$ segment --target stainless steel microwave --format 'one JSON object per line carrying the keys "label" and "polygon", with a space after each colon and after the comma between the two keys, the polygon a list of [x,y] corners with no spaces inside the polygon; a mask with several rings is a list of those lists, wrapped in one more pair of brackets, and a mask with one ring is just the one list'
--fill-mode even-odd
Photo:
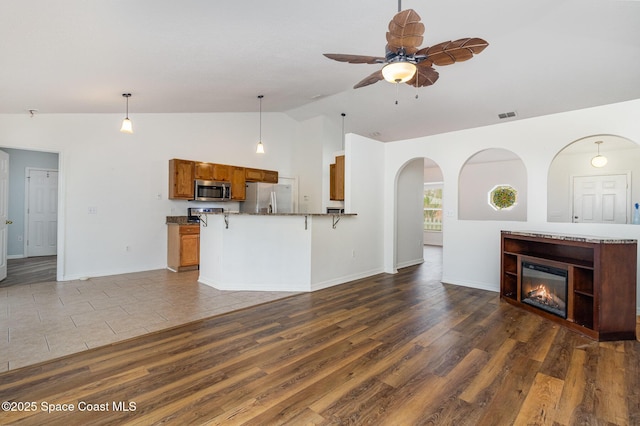
{"label": "stainless steel microwave", "polygon": [[230,183],[226,182],[222,182],[202,180],[194,180],[194,201],[231,201],[231,192]]}

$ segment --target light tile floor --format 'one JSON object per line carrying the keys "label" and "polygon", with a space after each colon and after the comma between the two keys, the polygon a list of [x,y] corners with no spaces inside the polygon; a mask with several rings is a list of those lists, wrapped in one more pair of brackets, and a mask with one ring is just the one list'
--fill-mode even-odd
{"label": "light tile floor", "polygon": [[0,372],[9,370],[55,358],[204,318],[293,295],[289,292],[277,292],[221,291],[197,282],[198,271],[175,273],[165,270],[157,270],[114,276],[94,278],[84,281],[47,282],[12,286],[0,289]]}

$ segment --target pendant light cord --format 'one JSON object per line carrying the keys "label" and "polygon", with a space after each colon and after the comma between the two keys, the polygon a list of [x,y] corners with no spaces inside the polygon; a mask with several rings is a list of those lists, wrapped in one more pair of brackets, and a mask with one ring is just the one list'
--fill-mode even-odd
{"label": "pendant light cord", "polygon": [[262,101],[263,95],[260,95],[258,96],[259,100],[259,142],[262,142],[261,138],[262,120]]}

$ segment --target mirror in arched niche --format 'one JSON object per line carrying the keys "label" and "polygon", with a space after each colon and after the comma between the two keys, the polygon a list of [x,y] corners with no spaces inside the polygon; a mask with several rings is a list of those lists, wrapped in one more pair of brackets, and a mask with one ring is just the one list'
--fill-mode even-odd
{"label": "mirror in arched niche", "polygon": [[519,156],[508,150],[495,148],[491,148],[479,152],[470,157],[463,166],[460,172],[458,186],[458,219],[463,220],[486,220],[527,221],[527,175],[525,166]]}
{"label": "mirror in arched niche", "polygon": [[[634,204],[640,202],[640,145],[628,139],[614,135],[601,134],[588,136],[572,142],[563,148],[555,157],[549,166],[547,194],[547,221],[552,222],[621,223],[632,223]],[[607,160],[603,167],[592,166],[592,159],[599,154]]]}

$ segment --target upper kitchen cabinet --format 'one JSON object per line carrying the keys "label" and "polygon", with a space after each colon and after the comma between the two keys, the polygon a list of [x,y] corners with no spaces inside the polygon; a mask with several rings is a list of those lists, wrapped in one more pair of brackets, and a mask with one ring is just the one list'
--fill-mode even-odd
{"label": "upper kitchen cabinet", "polygon": [[231,172],[232,166],[220,164],[213,164],[213,180],[216,181],[231,182]]}
{"label": "upper kitchen cabinet", "polygon": [[246,198],[246,169],[243,167],[230,166],[231,174],[231,199],[238,201],[244,201]]}
{"label": "upper kitchen cabinet", "polygon": [[214,170],[214,164],[210,163],[200,162],[195,162],[195,179],[202,180],[213,180]]}
{"label": "upper kitchen cabinet", "polygon": [[263,182],[277,184],[278,182],[278,173],[277,171],[263,170],[264,174],[263,175]]}
{"label": "upper kitchen cabinet", "polygon": [[341,155],[335,157],[336,163],[330,165],[330,200],[344,201],[344,187],[345,165],[345,156]]}
{"label": "upper kitchen cabinet", "polygon": [[255,182],[278,183],[278,172],[274,171],[258,169],[250,168],[245,168],[245,178],[247,182]]}
{"label": "upper kitchen cabinet", "polygon": [[195,179],[213,181],[217,181],[230,182],[231,178],[231,166],[227,165],[211,163],[199,162],[195,162]]}
{"label": "upper kitchen cabinet", "polygon": [[169,162],[169,199],[194,199],[194,194],[195,162],[187,160],[175,159],[171,159]]}

